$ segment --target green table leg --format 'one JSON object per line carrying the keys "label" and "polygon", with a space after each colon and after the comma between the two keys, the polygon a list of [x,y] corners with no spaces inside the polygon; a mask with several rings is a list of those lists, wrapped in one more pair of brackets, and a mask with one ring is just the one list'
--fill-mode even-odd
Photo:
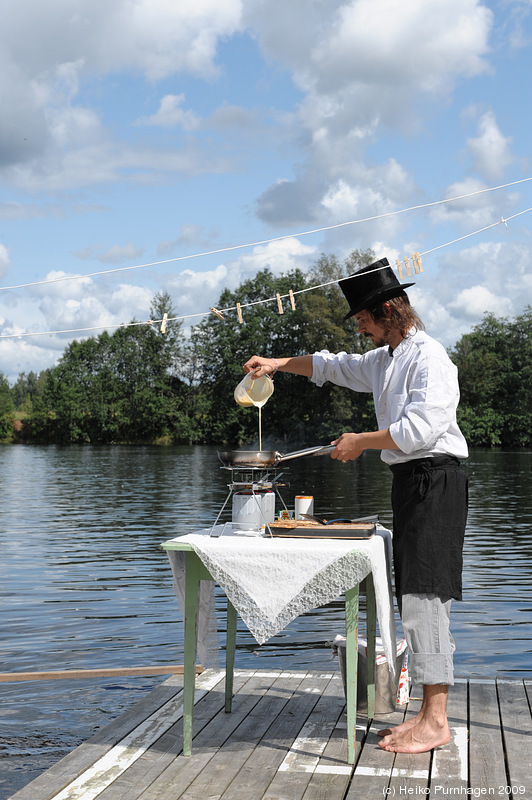
{"label": "green table leg", "polygon": [[371,572],[365,579],[366,609],[367,643],[367,689],[368,711],[368,719],[373,719],[375,715],[375,686],[376,664],[375,658],[376,620],[376,608],[374,584]]}
{"label": "green table leg", "polygon": [[192,748],[192,735],[196,665],[199,587],[199,560],[194,552],[186,552],[185,605],[185,631],[184,654],[183,722],[183,756],[190,756]]}
{"label": "green table leg", "polygon": [[357,688],[358,644],[358,610],[359,590],[357,586],[345,592],[346,622],[346,688],[347,710],[347,729],[348,763],[353,764],[355,760],[356,734]]}
{"label": "green table leg", "polygon": [[225,712],[230,714],[232,705],[234,671],[236,640],[237,613],[231,602],[227,599],[227,622],[226,645],[226,666],[225,689]]}

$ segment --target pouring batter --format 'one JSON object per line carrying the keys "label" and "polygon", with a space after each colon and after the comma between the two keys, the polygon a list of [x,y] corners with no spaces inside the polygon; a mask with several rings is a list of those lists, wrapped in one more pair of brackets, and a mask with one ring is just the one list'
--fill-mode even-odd
{"label": "pouring batter", "polygon": [[393,752],[424,753],[451,740],[447,717],[447,688],[454,683],[453,656],[455,645],[448,626],[452,599],[462,600],[462,554],[467,512],[467,478],[459,462],[468,455],[467,445],[455,419],[459,396],[457,371],[443,347],[424,332],[424,327],[404,290],[413,284],[400,284],[385,257],[338,282],[351,308],[345,319],[355,315],[360,333],[372,339],[376,348],[362,355],[322,351],[298,357],[268,358],[253,355],[243,367],[257,377],[279,371],[307,376],[319,386],[329,381],[356,391],[373,393],[378,423],[377,431],[344,433],[334,443],[332,457],[345,463],[358,458],[365,449],[377,449],[393,472],[392,495],[395,589],[405,635],[410,649],[413,682],[423,686],[423,702],[417,717],[396,727],[380,731],[382,748]]}

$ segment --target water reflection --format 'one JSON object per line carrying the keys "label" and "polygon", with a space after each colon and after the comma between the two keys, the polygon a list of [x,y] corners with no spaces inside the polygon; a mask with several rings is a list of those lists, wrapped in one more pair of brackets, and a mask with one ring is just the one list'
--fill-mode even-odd
{"label": "water reflection", "polygon": [[[180,532],[190,532],[213,522],[226,496],[228,473],[221,466],[214,448],[196,447],[155,448],[145,447],[0,447],[0,542],[3,552],[0,566],[1,630],[4,671],[130,666],[183,662],[183,632],[172,590],[168,561],[158,544]],[[453,604],[453,632],[457,643],[456,666],[458,674],[488,676],[508,674],[531,676],[532,590],[529,579],[532,548],[531,452],[473,451],[466,467],[471,479],[470,515],[465,549],[464,602]],[[14,791],[13,774],[25,784],[40,770],[130,705],[135,696],[160,682],[161,678],[1,684],[2,730],[4,778],[0,777],[0,800]],[[283,496],[290,507],[295,494],[308,493],[315,495],[315,511],[324,516],[359,516],[378,513],[383,524],[391,526],[390,501],[391,475],[376,453],[368,452],[355,464],[341,465],[326,456],[294,460],[283,466]],[[332,668],[326,642],[343,628],[343,604],[339,601],[301,617],[260,648],[243,625],[239,627],[237,665],[243,667]],[[221,616],[226,599],[218,592],[217,603]]]}

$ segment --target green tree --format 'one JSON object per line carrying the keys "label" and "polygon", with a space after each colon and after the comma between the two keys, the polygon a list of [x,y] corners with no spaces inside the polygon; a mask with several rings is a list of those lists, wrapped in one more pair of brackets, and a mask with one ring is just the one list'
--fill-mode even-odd
{"label": "green tree", "polygon": [[470,444],[480,446],[530,446],[532,442],[532,400],[531,396],[532,360],[532,310],[529,306],[523,314],[512,320],[496,317],[492,314],[486,314],[482,322],[473,328],[472,332],[464,335],[449,353],[458,368],[461,392],[461,400],[458,412],[458,420]]}
{"label": "green tree", "polygon": [[0,374],[0,438],[4,439],[11,434],[13,422],[12,414],[13,410],[13,403],[10,384],[2,372]]}
{"label": "green tree", "polygon": [[[161,332],[160,325],[133,323],[119,328],[111,336],[107,332],[80,342],[74,341],[66,349],[57,366],[49,371],[43,395],[37,400],[31,419],[31,434],[34,439],[64,443],[73,442],[150,442],[162,437],[172,438],[179,427],[176,412],[181,382],[175,375],[180,351],[180,322],[169,323],[166,334]],[[152,317],[160,320],[165,312],[170,317],[175,316],[169,295],[165,293],[155,296],[151,309]]]}
{"label": "green tree", "polygon": [[11,390],[14,406],[17,411],[27,412],[31,410],[34,399],[38,396],[42,394],[47,373],[43,372],[39,375],[32,371],[27,374],[21,372]]}

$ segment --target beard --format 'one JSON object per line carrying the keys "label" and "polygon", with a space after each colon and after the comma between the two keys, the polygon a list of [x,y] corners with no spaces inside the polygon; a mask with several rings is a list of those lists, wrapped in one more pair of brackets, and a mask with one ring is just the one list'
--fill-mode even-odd
{"label": "beard", "polygon": [[364,335],[365,337],[372,338],[376,347],[381,347],[389,345],[389,336],[392,330],[392,324],[388,319],[383,321],[379,321],[378,326],[380,330],[378,332],[371,334],[365,333]]}

